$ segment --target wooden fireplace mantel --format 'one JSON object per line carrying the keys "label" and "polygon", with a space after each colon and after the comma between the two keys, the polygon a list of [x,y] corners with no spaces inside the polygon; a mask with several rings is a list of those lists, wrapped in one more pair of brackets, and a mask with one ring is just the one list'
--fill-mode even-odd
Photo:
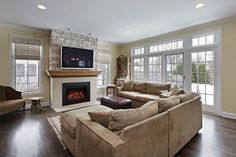
{"label": "wooden fireplace mantel", "polygon": [[56,78],[71,77],[95,77],[99,75],[102,71],[94,70],[89,70],[91,69],[87,70],[83,69],[81,70],[45,70],[45,73],[51,78]]}

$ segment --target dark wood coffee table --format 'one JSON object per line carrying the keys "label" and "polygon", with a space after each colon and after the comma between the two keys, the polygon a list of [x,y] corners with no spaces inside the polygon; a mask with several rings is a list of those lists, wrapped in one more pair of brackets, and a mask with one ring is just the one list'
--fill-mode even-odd
{"label": "dark wood coffee table", "polygon": [[103,97],[101,99],[101,105],[103,105],[109,107],[113,109],[128,109],[132,108],[132,100],[128,99],[113,95],[109,96]]}

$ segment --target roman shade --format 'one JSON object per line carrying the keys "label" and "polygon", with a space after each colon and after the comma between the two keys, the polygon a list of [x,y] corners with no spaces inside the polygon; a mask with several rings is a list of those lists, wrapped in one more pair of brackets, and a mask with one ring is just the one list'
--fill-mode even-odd
{"label": "roman shade", "polygon": [[110,64],[111,62],[111,50],[99,49],[95,52],[97,52],[96,54],[96,56],[97,54],[96,59],[98,63],[106,64]]}
{"label": "roman shade", "polygon": [[19,37],[13,37],[12,39],[13,47],[15,54],[15,59],[35,60],[40,60],[40,51],[42,43],[41,40],[35,39],[30,39]]}

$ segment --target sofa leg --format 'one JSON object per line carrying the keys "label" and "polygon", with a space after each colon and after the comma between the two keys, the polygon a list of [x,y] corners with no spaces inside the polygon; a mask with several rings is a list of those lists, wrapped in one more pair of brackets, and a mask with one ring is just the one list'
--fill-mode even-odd
{"label": "sofa leg", "polygon": [[25,108],[26,104],[24,104],[23,107],[23,111],[25,111]]}

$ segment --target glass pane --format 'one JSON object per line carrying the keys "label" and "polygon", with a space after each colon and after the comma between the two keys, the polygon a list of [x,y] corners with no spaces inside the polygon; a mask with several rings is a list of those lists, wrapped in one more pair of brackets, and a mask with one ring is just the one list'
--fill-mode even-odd
{"label": "glass pane", "polygon": [[212,51],[207,51],[206,54],[206,61],[213,61],[214,59],[214,52]]}
{"label": "glass pane", "polygon": [[172,49],[177,49],[177,42],[172,42]]}
{"label": "glass pane", "polygon": [[183,41],[178,41],[178,49],[184,48],[183,47]]}
{"label": "glass pane", "polygon": [[198,85],[196,83],[192,83],[191,87],[191,91],[196,92],[194,93],[199,93],[198,90]]}
{"label": "glass pane", "polygon": [[207,44],[214,44],[214,35],[208,35],[207,38]]}
{"label": "glass pane", "polygon": [[206,95],[206,105],[214,106],[214,96],[212,95]]}
{"label": "glass pane", "polygon": [[196,53],[192,53],[192,62],[198,62],[198,54]]}
{"label": "glass pane", "polygon": [[204,84],[198,84],[198,87],[199,93],[206,93],[206,85]]}
{"label": "glass pane", "polygon": [[206,94],[210,94],[213,95],[214,93],[214,85],[208,84],[206,86]]}
{"label": "glass pane", "polygon": [[198,42],[198,38],[193,38],[192,41],[192,46],[198,46],[199,45]]}
{"label": "glass pane", "polygon": [[198,55],[198,62],[205,62],[205,52],[199,52]]}
{"label": "glass pane", "polygon": [[206,43],[206,37],[204,36],[202,37],[200,37],[199,40],[199,45],[205,45]]}
{"label": "glass pane", "polygon": [[209,72],[213,72],[214,70],[214,63],[212,62],[206,62],[206,71]]}
{"label": "glass pane", "polygon": [[201,100],[202,100],[202,104],[206,104],[205,98],[205,94],[200,94]]}

